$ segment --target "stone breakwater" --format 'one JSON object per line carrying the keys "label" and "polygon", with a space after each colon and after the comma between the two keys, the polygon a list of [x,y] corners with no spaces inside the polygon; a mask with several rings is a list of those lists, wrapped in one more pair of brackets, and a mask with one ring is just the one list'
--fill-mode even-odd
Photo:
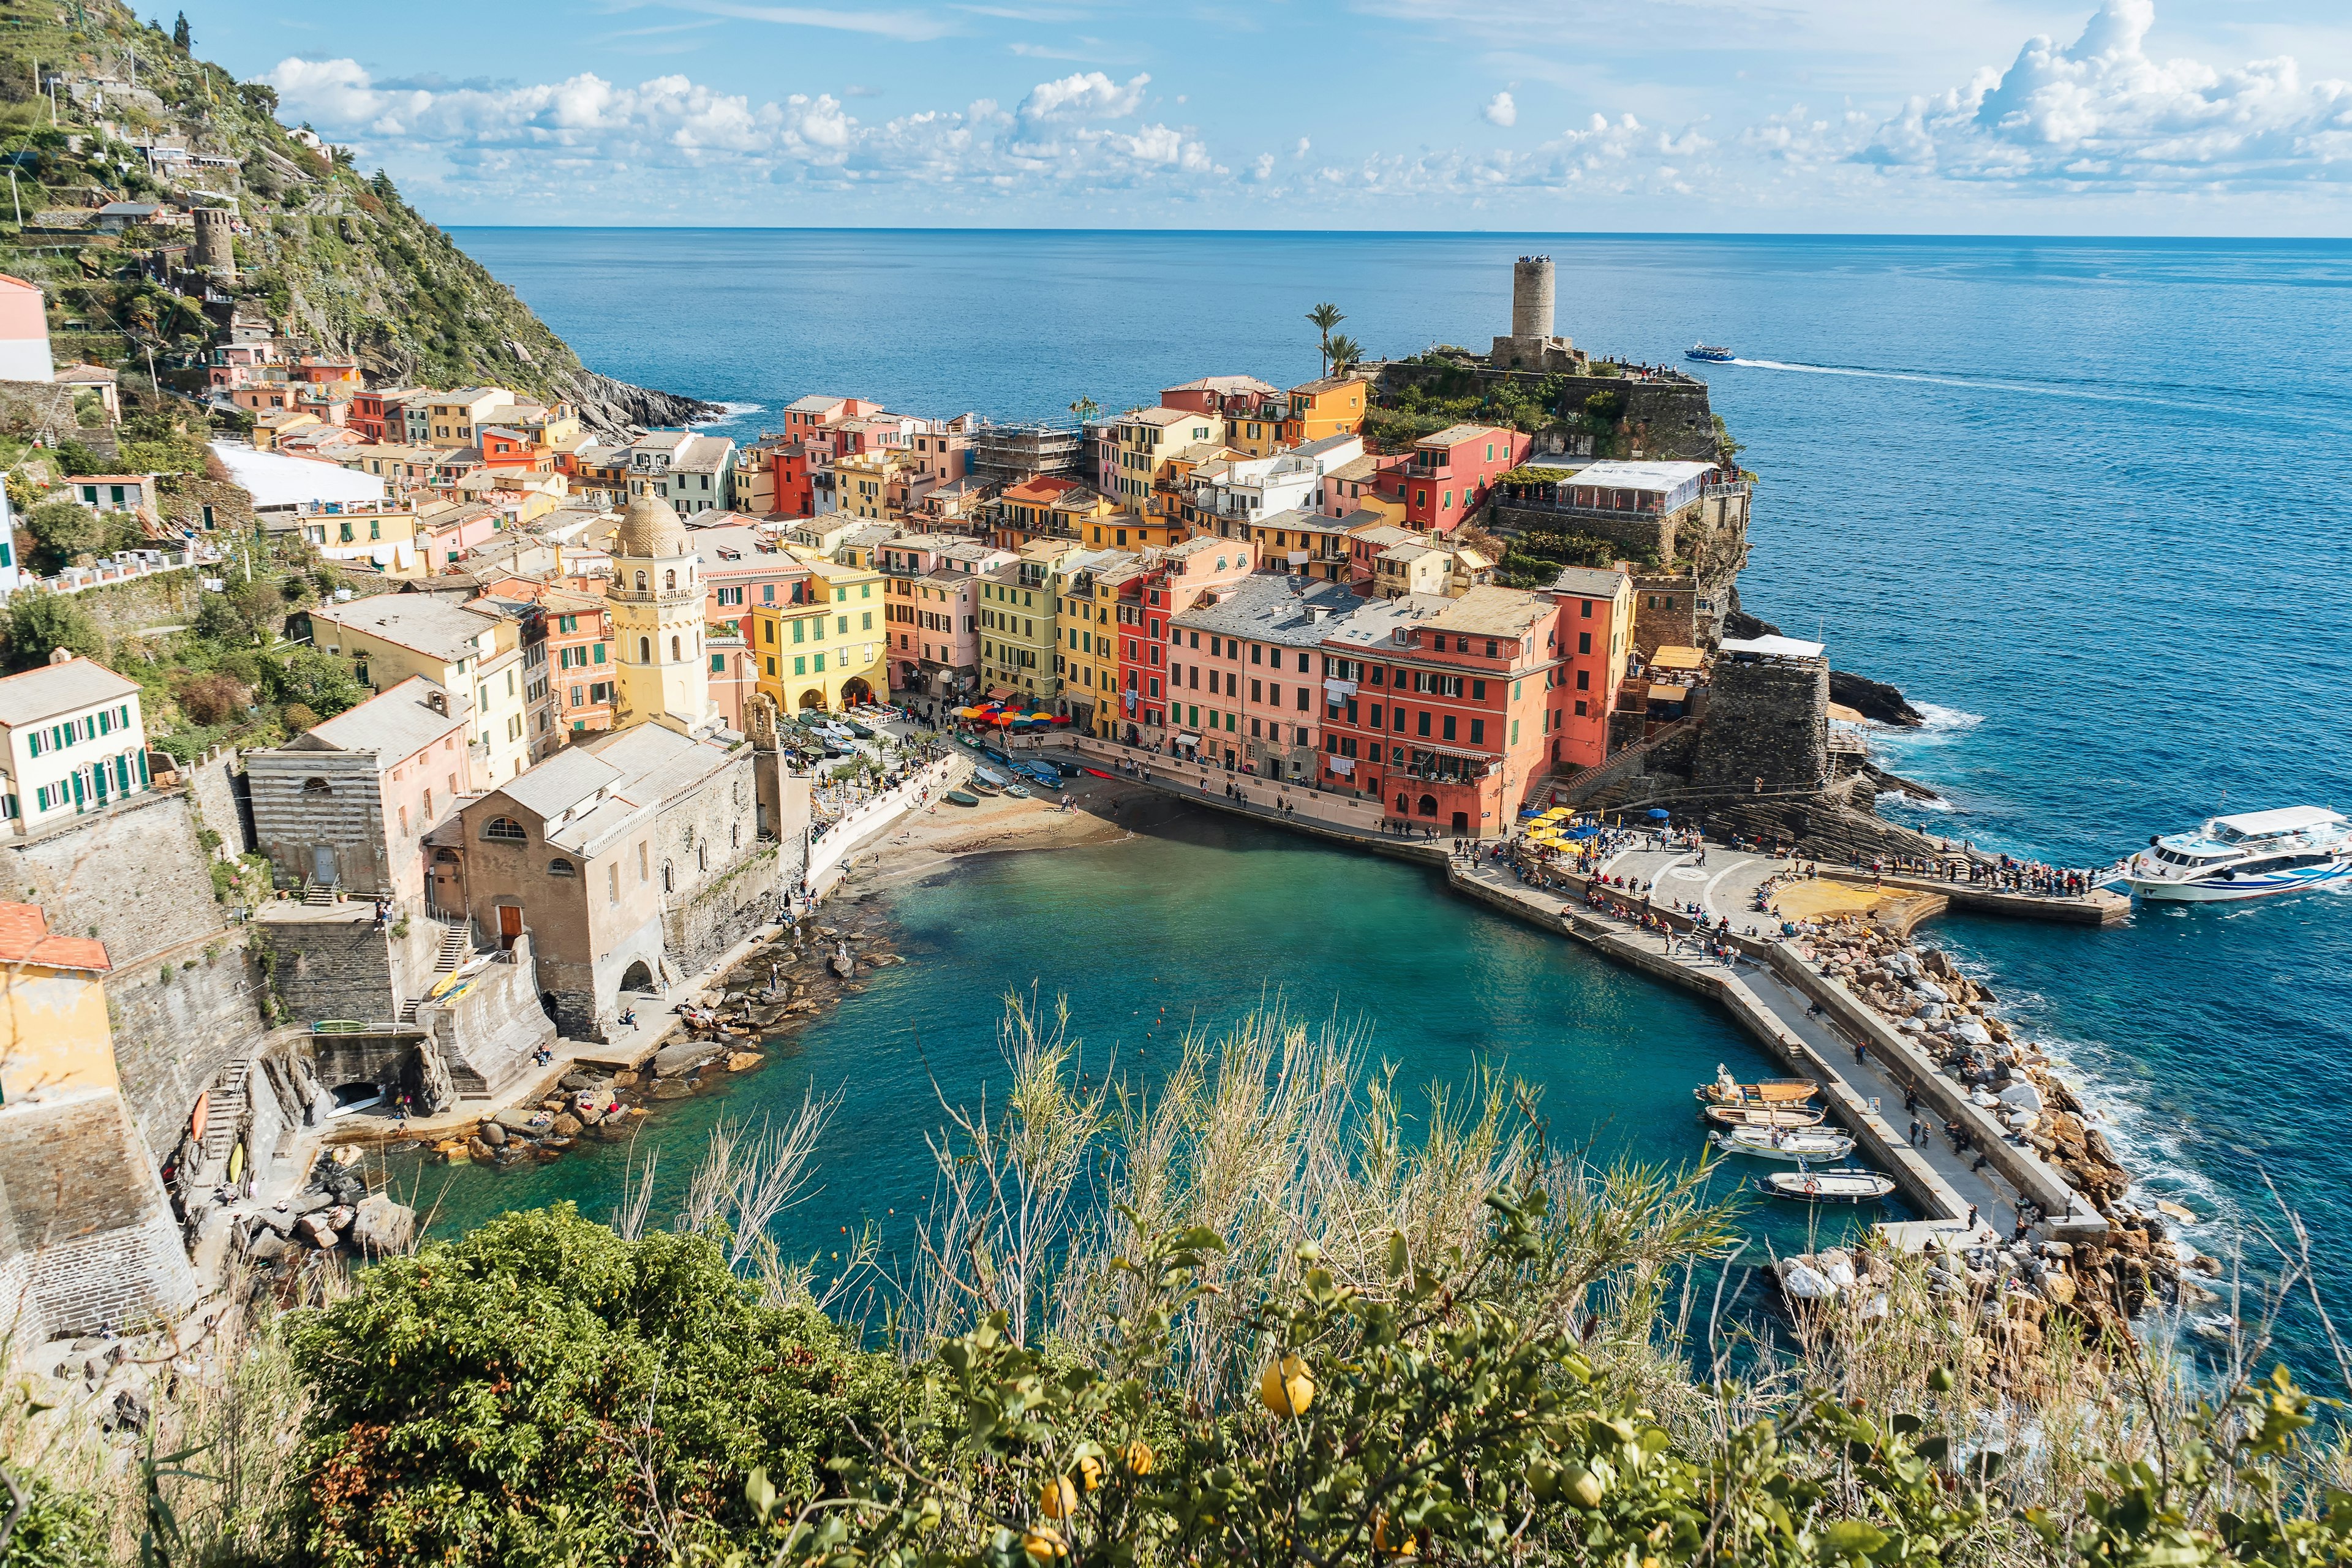
{"label": "stone breakwater", "polygon": [[[2155,1298],[2197,1305],[2212,1298],[2191,1276],[2219,1273],[2219,1264],[2172,1235],[2168,1223],[2189,1220],[2187,1211],[2137,1204],[2127,1196],[2133,1180],[2074,1090],[2039,1043],[2024,1040],[2000,1015],[1991,990],[1963,973],[1948,953],[1882,924],[1847,921],[1827,927],[1809,939],[1812,963],[1916,1044],[1974,1103],[2043,1159],[2108,1223],[2104,1236],[1979,1247],[1939,1266],[1950,1286],[1996,1287],[2004,1281],[2103,1323],[2120,1324]],[[1927,1137],[1952,1137],[1952,1132],[1930,1126]]]}

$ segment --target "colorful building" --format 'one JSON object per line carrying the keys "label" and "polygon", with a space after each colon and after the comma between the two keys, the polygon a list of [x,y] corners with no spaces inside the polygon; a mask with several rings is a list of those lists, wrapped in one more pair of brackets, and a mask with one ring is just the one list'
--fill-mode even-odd
{"label": "colorful building", "polygon": [[1116,501],[1129,514],[1140,515],[1158,505],[1154,499],[1168,459],[1185,447],[1223,440],[1224,422],[1221,416],[1178,408],[1161,407],[1134,409],[1113,423],[1117,471]]}
{"label": "colorful building", "polygon": [[[16,1107],[120,1088],[103,982],[112,964],[101,942],[49,931],[43,910],[37,904],[0,903],[0,1106]],[[66,1239],[11,1237],[8,1251]]]}
{"label": "colorful building", "polygon": [[892,690],[943,697],[975,689],[980,679],[979,591],[986,574],[1018,560],[1012,552],[953,534],[902,533],[884,542],[878,555],[886,584],[886,637]]}
{"label": "colorful building", "polygon": [[1311,782],[1320,775],[1319,672],[1324,643],[1339,621],[1363,605],[1345,584],[1326,583],[1301,590],[1282,578],[1261,574],[1200,594],[1192,608],[1172,616],[1167,671],[1172,712],[1180,699],[1183,723],[1171,739],[1181,748],[1213,765],[1268,779]]}
{"label": "colorful building", "polygon": [[1416,441],[1410,464],[1401,473],[1405,496],[1406,526],[1422,532],[1450,533],[1484,505],[1496,480],[1519,464],[1532,446],[1527,435],[1500,427],[1468,425],[1454,426]]}
{"label": "colorful building", "polygon": [[1593,765],[1607,759],[1611,710],[1634,647],[1636,593],[1633,579],[1622,569],[1562,568],[1548,591],[1558,605],[1556,658],[1548,698],[1549,753],[1551,763],[1568,771]]}
{"label": "colorful building", "polygon": [[9,834],[26,837],[151,789],[139,685],[94,661],[58,650],[49,663],[0,680],[0,756],[7,773],[0,783],[0,809],[5,809]]}
{"label": "colorful building", "polygon": [[1412,597],[1368,602],[1325,640],[1324,781],[1327,785],[1381,800],[1391,820],[1447,834],[1490,837],[1507,829],[1549,766],[1549,702],[1557,659],[1557,606],[1549,596],[1488,585],[1446,601]]}
{"label": "colorful building", "polygon": [[1294,449],[1337,436],[1360,436],[1369,407],[1370,380],[1355,376],[1326,377],[1291,388],[1286,395],[1287,405],[1281,432],[1282,443]]}
{"label": "colorful building", "polygon": [[759,687],[788,713],[809,710],[835,710],[865,702],[889,700],[884,573],[870,568],[844,565],[809,552],[800,554],[809,577],[793,585],[800,595],[793,603],[754,608],[750,622],[753,634],[751,650],[760,661]]}
{"label": "colorful building", "polygon": [[310,609],[313,643],[323,651],[352,659],[361,683],[381,691],[419,675],[462,703],[474,752],[469,777],[484,788],[522,773],[530,762],[531,738],[521,622],[489,610],[451,604],[431,595],[394,593]]}
{"label": "colorful building", "polygon": [[1150,557],[1132,605],[1121,604],[1129,618],[1119,630],[1121,706],[1131,708],[1125,738],[1153,745],[1183,728],[1183,710],[1176,706],[1179,689],[1169,682],[1167,665],[1172,647],[1171,626],[1173,617],[1192,608],[1204,592],[1232,585],[1255,571],[1255,546],[1247,542],[1202,537],[1160,550]]}
{"label": "colorful building", "polygon": [[1057,658],[1063,708],[1084,731],[1110,739],[1121,719],[1118,693],[1118,609],[1122,585],[1141,576],[1141,559],[1129,551],[1090,551],[1083,560],[1073,563],[1062,584],[1055,616],[1061,641]]}

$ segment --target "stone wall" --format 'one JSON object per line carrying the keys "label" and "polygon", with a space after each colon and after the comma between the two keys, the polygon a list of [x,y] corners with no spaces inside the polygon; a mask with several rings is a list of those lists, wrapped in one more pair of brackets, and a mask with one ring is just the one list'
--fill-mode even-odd
{"label": "stone wall", "polygon": [[162,518],[174,530],[190,530],[200,537],[209,531],[217,536],[249,530],[255,517],[252,500],[248,491],[225,479],[183,475],[165,479],[159,488],[158,509]]}
{"label": "stone wall", "polygon": [[315,910],[300,905],[267,907],[249,925],[257,952],[267,950],[271,987],[289,1022],[309,1025],[323,1021],[388,1022],[398,1017],[402,1000],[395,984],[388,932],[376,927],[370,904],[347,904]]}
{"label": "stone wall", "polygon": [[178,1146],[196,1098],[236,1061],[254,1053],[268,1033],[265,976],[248,958],[245,926],[190,941],[130,965],[118,965],[104,982],[124,1100],[153,1158],[160,1162]]}
{"label": "stone wall", "polygon": [[557,1025],[541,1005],[538,968],[528,932],[477,975],[463,993],[448,1003],[424,1003],[417,1010],[417,1023],[427,1032],[456,1093],[471,1099],[499,1094],[529,1067],[532,1054],[542,1047],[551,1048],[557,1038]]}
{"label": "stone wall", "polygon": [[102,458],[113,460],[117,450],[113,431],[103,424],[90,427],[79,426],[73,387],[59,384],[8,381],[0,383],[0,432],[14,436],[47,435],[60,439],[69,437],[79,440]]}
{"label": "stone wall", "polygon": [[139,963],[150,954],[197,938],[217,935],[225,925],[223,907],[215,900],[207,856],[199,843],[194,808],[185,789],[141,793],[31,839],[9,844],[7,894],[41,904],[53,931],[100,939],[118,970]]}
{"label": "stone wall", "polygon": [[202,827],[221,835],[221,843],[214,852],[216,858],[233,858],[253,851],[257,846],[240,753],[225,749],[180,767],[194,802]]}
{"label": "stone wall", "polygon": [[173,1319],[193,1308],[198,1290],[153,1162],[117,1092],[103,1089],[56,1103],[12,1105],[0,1110],[0,1258],[25,1258],[34,1314],[50,1334],[88,1332],[107,1322],[123,1330],[155,1319]]}
{"label": "stone wall", "polygon": [[1706,712],[1693,759],[1692,784],[1703,789],[1725,789],[1735,794],[1819,789],[1829,777],[1827,742],[1828,667],[1825,658],[1806,659],[1718,659],[1712,672]]}
{"label": "stone wall", "polygon": [[759,841],[756,805],[755,750],[748,744],[737,747],[726,764],[696,789],[662,805],[656,816],[656,845],[664,891],[664,942],[670,960],[680,972],[697,972],[762,923],[772,910],[777,885],[777,853]]}
{"label": "stone wall", "polygon": [[143,632],[155,627],[187,625],[194,621],[202,594],[197,568],[182,568],[91,587],[74,595],[76,605],[90,616],[98,629],[111,639]]}

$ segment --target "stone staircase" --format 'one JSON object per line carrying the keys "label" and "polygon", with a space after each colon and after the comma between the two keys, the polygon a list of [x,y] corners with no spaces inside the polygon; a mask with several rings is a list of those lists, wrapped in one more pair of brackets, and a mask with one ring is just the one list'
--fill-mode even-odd
{"label": "stone staircase", "polygon": [[303,900],[304,906],[316,908],[331,907],[339,901],[335,889],[327,885],[312,885],[306,890]]}
{"label": "stone staircase", "polygon": [[1659,746],[1696,727],[1696,721],[1686,717],[1663,726],[1646,740],[1623,748],[1602,762],[1550,782],[1550,797],[1554,805],[1579,807],[1599,794],[1604,787],[1639,770],[1637,764]]}
{"label": "stone staircase", "polygon": [[467,929],[462,923],[445,931],[434,966],[436,974],[444,974],[454,972],[463,963],[471,947]]}
{"label": "stone staircase", "polygon": [[229,1065],[209,1090],[206,1131],[201,1144],[203,1163],[206,1169],[222,1169],[245,1123],[248,1095],[247,1079],[257,1067],[251,1058],[241,1058]]}

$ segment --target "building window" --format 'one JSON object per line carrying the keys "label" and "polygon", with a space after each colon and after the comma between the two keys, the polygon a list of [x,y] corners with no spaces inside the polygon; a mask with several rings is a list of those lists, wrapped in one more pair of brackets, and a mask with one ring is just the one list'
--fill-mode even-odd
{"label": "building window", "polygon": [[528,835],[522,827],[511,818],[499,816],[492,819],[485,826],[482,835],[485,839],[517,842],[528,842]]}
{"label": "building window", "polygon": [[573,863],[567,858],[559,857],[551,859],[548,866],[548,874],[552,877],[564,878],[571,878],[576,875],[576,868]]}

